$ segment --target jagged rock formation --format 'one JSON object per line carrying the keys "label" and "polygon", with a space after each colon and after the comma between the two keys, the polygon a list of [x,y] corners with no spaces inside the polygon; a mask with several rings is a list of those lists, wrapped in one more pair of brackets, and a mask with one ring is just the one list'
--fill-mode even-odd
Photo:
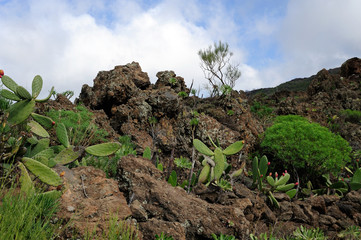
{"label": "jagged rock formation", "polygon": [[[103,109],[108,116],[112,127],[120,134],[130,135],[138,146],[139,153],[143,151],[147,146],[161,150],[168,157],[172,149],[176,150],[177,155],[189,156],[191,152],[192,129],[189,123],[192,117],[192,111],[196,110],[201,114],[199,118],[200,121],[194,136],[204,141],[209,142],[207,135],[214,139],[218,138],[222,146],[227,146],[237,140],[246,140],[245,154],[251,149],[258,135],[263,132],[262,128],[249,112],[246,96],[241,93],[234,92],[227,98],[200,99],[194,96],[183,98],[177,94],[182,91],[189,93],[183,78],[178,76],[171,70],[157,73],[158,80],[154,85],[149,82],[148,75],[142,71],[138,63],[133,63],[122,66],[116,66],[114,70],[100,72],[94,80],[94,87],[84,85],[78,101],[83,103],[91,109]],[[157,118],[157,123],[152,125],[148,120],[152,117]],[[227,110],[233,110],[232,115],[227,115]],[[175,83],[170,82],[171,78],[177,79]]]}

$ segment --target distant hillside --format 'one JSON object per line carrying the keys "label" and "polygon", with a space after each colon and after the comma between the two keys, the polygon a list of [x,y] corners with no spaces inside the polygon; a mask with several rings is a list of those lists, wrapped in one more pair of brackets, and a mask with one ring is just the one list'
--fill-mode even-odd
{"label": "distant hillside", "polygon": [[[263,94],[268,96],[280,91],[285,91],[283,90],[292,91],[307,91],[309,85],[316,75],[313,75],[307,78],[297,78],[281,84],[273,88],[263,88],[250,91],[246,93],[248,97],[253,97],[259,94]],[[330,69],[327,71],[331,74],[340,74],[340,69],[339,67],[337,68]]]}

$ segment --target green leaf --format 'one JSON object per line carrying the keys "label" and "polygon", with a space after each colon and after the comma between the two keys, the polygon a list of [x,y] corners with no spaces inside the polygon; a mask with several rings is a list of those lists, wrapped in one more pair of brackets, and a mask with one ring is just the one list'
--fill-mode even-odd
{"label": "green leaf", "polygon": [[243,144],[242,141],[238,141],[234,143],[229,146],[224,150],[223,149],[223,154],[228,155],[232,155],[237,153],[243,148]]}
{"label": "green leaf", "polygon": [[40,93],[43,85],[43,81],[41,77],[42,76],[36,75],[33,80],[32,85],[32,98],[34,98],[35,99]]}
{"label": "green leaf", "polygon": [[291,189],[295,186],[294,183],[289,183],[291,184],[284,185],[280,185],[276,187],[277,192],[278,191],[282,191],[283,192],[287,191]]}
{"label": "green leaf", "polygon": [[0,94],[2,94],[0,95],[7,99],[17,101],[21,101],[21,98],[17,96],[17,95],[10,91],[6,89],[2,89]]}
{"label": "green leaf", "polygon": [[199,176],[198,181],[202,183],[203,183],[207,182],[210,174],[211,166],[208,164],[206,164],[203,168]]}
{"label": "green leaf", "polygon": [[6,75],[4,75],[1,79],[3,84],[9,89],[13,91],[14,92],[16,92],[17,86],[18,86],[16,82]]}
{"label": "green leaf", "polygon": [[59,141],[65,148],[68,148],[70,146],[67,132],[65,125],[62,123],[58,123],[60,124],[57,124],[56,130],[56,134]]}
{"label": "green leaf", "polygon": [[214,168],[214,176],[215,180],[219,180],[222,175],[224,170],[225,161],[224,160],[224,156],[221,149],[218,146],[215,150],[215,158],[214,156],[215,164],[216,164]]}
{"label": "green leaf", "polygon": [[275,186],[278,186],[286,184],[290,178],[290,175],[287,173],[285,173],[285,175],[280,177],[275,183]]}
{"label": "green leaf", "polygon": [[276,200],[272,193],[273,192],[269,192],[269,195],[268,195],[270,199],[272,204],[273,204],[278,208],[280,208],[279,202]]}
{"label": "green leaf", "polygon": [[91,146],[88,147],[84,150],[88,153],[95,156],[108,156],[114,153],[118,150],[119,150],[121,146],[119,143],[115,142],[112,142],[108,143],[104,143]]}
{"label": "green leaf", "polygon": [[292,189],[286,192],[286,193],[291,199],[296,195],[297,191],[297,189]]}
{"label": "green leaf", "polygon": [[170,175],[168,181],[168,183],[172,185],[174,187],[178,186],[177,185],[177,175],[175,170],[173,170]]}
{"label": "green leaf", "polygon": [[150,147],[146,147],[143,153],[143,158],[145,158],[151,160],[151,153],[152,155]]}
{"label": "green leaf", "polygon": [[32,157],[44,150],[48,148],[49,148],[50,140],[47,138],[43,138],[39,140],[38,141],[38,142],[36,146],[34,148],[29,155],[29,157]]}
{"label": "green leaf", "polygon": [[16,92],[19,97],[23,99],[31,100],[32,98],[31,94],[23,87],[21,86],[17,86]]}
{"label": "green leaf", "polygon": [[9,112],[8,122],[14,124],[18,124],[26,120],[33,111],[35,106],[35,101],[31,100],[32,101],[27,100],[23,100],[21,101],[16,103],[10,107]]}
{"label": "green leaf", "polygon": [[31,114],[31,115],[33,119],[43,126],[44,127],[49,129],[53,127],[53,123],[54,121],[50,118],[49,117],[34,113]]}
{"label": "green leaf", "polygon": [[209,156],[213,156],[214,154],[214,152],[209,149],[203,142],[197,139],[194,139],[193,142],[193,144],[196,149],[196,150],[205,155]]}
{"label": "green leaf", "polygon": [[65,165],[70,163],[77,159],[79,157],[79,153],[78,152],[74,152],[72,148],[70,147],[68,148],[66,148],[56,155],[53,160],[57,163],[63,165]]}
{"label": "green leaf", "polygon": [[274,187],[275,181],[273,177],[269,176],[268,175],[266,179],[269,184],[273,187]]}
{"label": "green leaf", "polygon": [[268,160],[266,156],[264,154],[260,160],[259,166],[260,174],[264,176],[267,174],[268,168]]}
{"label": "green leaf", "polygon": [[32,121],[29,121],[27,125],[30,127],[30,131],[41,137],[49,138],[50,137],[48,132],[38,123],[36,121],[30,120]]}
{"label": "green leaf", "polygon": [[58,174],[54,171],[45,165],[33,159],[25,157],[23,157],[22,160],[27,169],[40,179],[43,182],[49,185],[54,186],[58,186],[62,184],[62,180]]}
{"label": "green leaf", "polygon": [[30,177],[27,170],[26,169],[24,165],[20,162],[19,161],[18,165],[21,171],[20,181],[21,185],[21,191],[27,194],[30,194],[35,192],[35,190],[33,182]]}
{"label": "green leaf", "polygon": [[361,183],[361,168],[358,168],[355,172],[352,178],[351,182],[356,183]]}

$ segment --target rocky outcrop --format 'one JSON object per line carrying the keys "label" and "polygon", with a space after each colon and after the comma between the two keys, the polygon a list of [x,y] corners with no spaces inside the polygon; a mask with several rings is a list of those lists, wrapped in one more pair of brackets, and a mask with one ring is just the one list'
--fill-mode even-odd
{"label": "rocky outcrop", "polygon": [[[137,145],[137,149],[140,154],[147,147],[151,147],[153,151],[161,150],[159,156],[161,163],[175,148],[175,156],[190,156],[192,144],[192,130],[190,122],[193,117],[192,112],[197,110],[200,114],[198,125],[195,130],[195,137],[210,144],[208,134],[213,140],[218,139],[223,148],[238,140],[245,140],[244,157],[252,148],[258,136],[264,130],[250,113],[246,97],[243,93],[233,92],[231,96],[207,99],[200,99],[194,96],[190,97],[183,97],[178,95],[179,91],[189,94],[190,90],[186,86],[183,78],[177,75],[172,71],[165,71],[157,73],[158,79],[155,84],[150,84],[148,75],[142,71],[138,63],[133,63],[122,66],[116,66],[113,70],[100,72],[94,80],[94,87],[84,85],[78,101],[83,103],[91,109],[103,109],[108,116],[112,127],[120,134],[130,135]],[[149,118],[157,121],[150,123]]]}
{"label": "rocky outcrop", "polygon": [[[70,221],[69,229],[63,234],[67,237],[73,237],[75,232],[81,236],[85,236],[86,233],[91,233],[94,231],[97,236],[101,236],[106,232],[109,227],[109,221],[113,218],[122,220],[130,217],[132,213],[124,197],[122,192],[119,191],[118,184],[115,180],[106,178],[105,173],[101,170],[91,167],[79,167],[74,169],[70,169],[64,166],[57,165],[54,170],[63,175],[64,183],[64,192],[61,198],[59,210],[56,216],[66,222]],[[130,220],[129,224],[134,225]]]}

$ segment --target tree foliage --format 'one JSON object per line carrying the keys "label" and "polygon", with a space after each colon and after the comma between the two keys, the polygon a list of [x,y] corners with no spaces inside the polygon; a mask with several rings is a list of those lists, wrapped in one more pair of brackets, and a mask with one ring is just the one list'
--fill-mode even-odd
{"label": "tree foliage", "polygon": [[199,50],[198,54],[201,60],[201,68],[205,74],[205,78],[209,81],[212,89],[212,95],[216,94],[217,95],[222,92],[222,89],[227,89],[227,87],[234,88],[236,81],[240,78],[241,74],[238,68],[238,65],[231,64],[230,60],[233,55],[233,53],[229,51],[229,47],[227,43],[222,43],[220,40],[219,43],[215,43],[207,48],[203,50]]}

